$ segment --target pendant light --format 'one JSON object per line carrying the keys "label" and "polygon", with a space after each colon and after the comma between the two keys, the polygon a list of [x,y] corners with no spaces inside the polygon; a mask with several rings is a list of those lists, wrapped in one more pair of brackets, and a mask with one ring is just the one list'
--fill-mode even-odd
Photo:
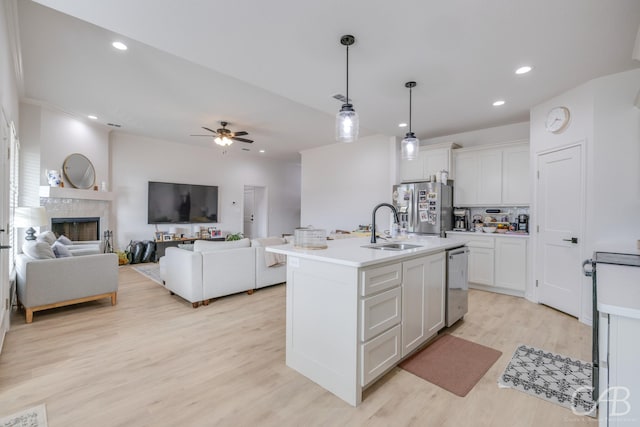
{"label": "pendant light", "polygon": [[359,125],[359,118],[352,105],[349,98],[349,66],[348,59],[349,47],[356,41],[353,35],[343,35],[340,40],[340,43],[346,47],[346,99],[341,109],[336,116],[336,140],[339,142],[352,142],[358,139]]}
{"label": "pendant light", "polygon": [[417,158],[418,154],[419,144],[419,140],[415,136],[411,129],[412,103],[412,88],[416,87],[416,82],[413,81],[405,83],[405,87],[409,88],[410,95],[409,110],[409,132],[406,133],[405,138],[401,142],[401,160],[413,160]]}

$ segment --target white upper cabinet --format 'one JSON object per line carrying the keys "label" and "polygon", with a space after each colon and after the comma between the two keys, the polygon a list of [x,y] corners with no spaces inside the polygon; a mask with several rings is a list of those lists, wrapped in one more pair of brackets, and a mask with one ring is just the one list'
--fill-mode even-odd
{"label": "white upper cabinet", "polygon": [[402,182],[422,181],[427,180],[433,175],[437,175],[440,170],[447,170],[449,173],[449,179],[453,179],[453,173],[452,150],[458,147],[458,145],[448,142],[421,147],[417,158],[413,160],[401,160],[400,165],[400,176]]}
{"label": "white upper cabinet", "polygon": [[454,206],[462,206],[529,205],[529,151],[527,142],[500,146],[484,147],[453,150],[453,167],[456,172],[454,183]]}
{"label": "white upper cabinet", "polygon": [[516,205],[528,205],[530,201],[529,170],[530,171],[529,161],[530,157],[528,144],[521,145],[503,149],[502,203]]}

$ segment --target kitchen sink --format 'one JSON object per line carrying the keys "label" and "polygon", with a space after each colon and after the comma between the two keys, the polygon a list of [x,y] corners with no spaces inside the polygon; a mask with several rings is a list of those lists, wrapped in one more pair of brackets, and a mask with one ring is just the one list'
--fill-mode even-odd
{"label": "kitchen sink", "polygon": [[398,251],[412,249],[422,247],[419,245],[404,243],[384,243],[382,244],[375,244],[363,246],[363,248],[367,248],[379,250]]}

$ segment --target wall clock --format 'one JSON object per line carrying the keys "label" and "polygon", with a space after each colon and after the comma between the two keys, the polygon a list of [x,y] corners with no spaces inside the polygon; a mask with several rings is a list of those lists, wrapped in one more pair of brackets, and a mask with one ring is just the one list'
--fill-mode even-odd
{"label": "wall clock", "polygon": [[550,132],[555,133],[559,133],[565,130],[569,123],[570,119],[570,113],[568,108],[562,106],[556,107],[550,110],[547,116],[545,123],[545,129]]}

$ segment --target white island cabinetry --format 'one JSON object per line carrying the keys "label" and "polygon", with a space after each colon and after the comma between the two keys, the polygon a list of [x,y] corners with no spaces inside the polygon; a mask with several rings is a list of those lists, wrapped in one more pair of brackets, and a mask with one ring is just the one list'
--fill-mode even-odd
{"label": "white island cabinetry", "polygon": [[445,253],[440,253],[403,262],[403,281],[402,288],[403,292],[402,305],[402,357],[406,356],[439,331],[444,325],[444,319],[445,313],[444,309],[445,299],[444,285],[445,281]]}
{"label": "white island cabinetry", "polygon": [[286,364],[354,406],[361,402],[363,389],[399,363],[402,359],[425,343],[444,326],[445,282],[445,250],[461,246],[461,242],[435,237],[425,237],[410,241],[419,248],[394,252],[364,248],[368,240],[355,238],[331,241],[327,250],[306,251],[286,244],[267,250],[287,255]]}

